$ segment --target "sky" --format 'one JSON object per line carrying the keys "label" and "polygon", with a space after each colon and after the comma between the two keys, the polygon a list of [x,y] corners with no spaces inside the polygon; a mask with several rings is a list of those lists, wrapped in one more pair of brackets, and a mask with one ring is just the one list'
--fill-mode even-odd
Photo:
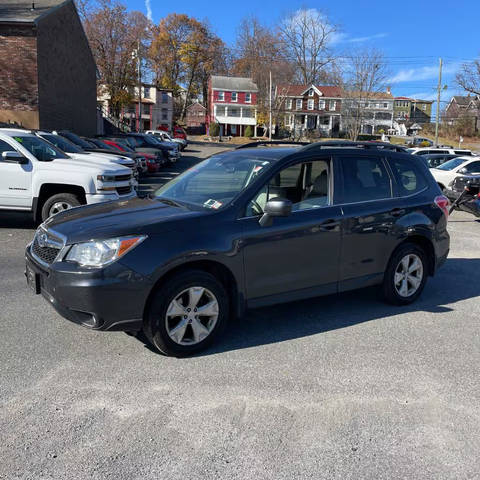
{"label": "sky", "polygon": [[372,0],[329,0],[307,3],[290,0],[263,0],[259,2],[225,2],[186,0],[177,3],[157,0],[125,0],[129,9],[142,11],[156,23],[170,13],[184,13],[202,20],[206,19],[217,34],[229,45],[233,46],[239,22],[245,16],[252,14],[268,25],[272,25],[288,13],[303,8],[316,8],[323,12],[340,28],[333,45],[337,51],[346,53],[358,47],[367,48],[375,47],[383,51],[389,66],[390,75],[389,82],[393,95],[436,100],[436,89],[438,82],[439,58],[442,57],[444,63],[442,84],[447,87],[442,93],[442,102],[448,101],[452,95],[462,93],[454,81],[455,73],[461,64],[480,57],[480,36],[478,32],[478,21],[480,17],[480,0],[402,0],[398,1]]}

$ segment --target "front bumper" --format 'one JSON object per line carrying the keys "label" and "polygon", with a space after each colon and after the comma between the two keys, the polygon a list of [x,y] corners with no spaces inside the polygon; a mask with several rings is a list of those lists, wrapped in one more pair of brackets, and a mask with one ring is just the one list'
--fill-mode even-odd
{"label": "front bumper", "polygon": [[142,328],[144,309],[147,297],[153,286],[148,279],[122,265],[119,261],[101,269],[89,270],[81,269],[75,265],[64,262],[53,263],[50,267],[42,265],[32,256],[29,245],[26,250],[26,274],[30,271],[37,277],[39,290],[42,295],[62,317],[77,324],[96,330],[121,330],[136,331]]}
{"label": "front bumper", "polygon": [[135,188],[132,188],[132,190],[129,194],[123,195],[118,195],[117,193],[105,194],[86,194],[86,200],[87,204],[94,204],[111,201],[122,200],[128,200],[136,197],[137,195]]}

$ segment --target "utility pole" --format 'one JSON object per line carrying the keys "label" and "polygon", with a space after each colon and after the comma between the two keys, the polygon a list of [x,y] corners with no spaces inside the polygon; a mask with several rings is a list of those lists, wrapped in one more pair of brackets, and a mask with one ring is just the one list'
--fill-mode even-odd
{"label": "utility pole", "polygon": [[272,74],[270,70],[269,75],[269,139],[271,142],[272,138]]}
{"label": "utility pole", "polygon": [[137,129],[139,133],[140,132],[142,131],[141,125],[142,117],[142,105],[141,101],[142,97],[142,93],[141,72],[141,61],[140,44],[140,40],[138,40],[137,49],[137,67],[138,87],[139,91],[138,102],[138,125]]}
{"label": "utility pole", "polygon": [[435,132],[435,146],[438,146],[438,132],[439,128],[440,110],[441,93],[442,87],[442,58],[440,58],[439,61],[439,78],[438,82],[437,99],[436,117]]}

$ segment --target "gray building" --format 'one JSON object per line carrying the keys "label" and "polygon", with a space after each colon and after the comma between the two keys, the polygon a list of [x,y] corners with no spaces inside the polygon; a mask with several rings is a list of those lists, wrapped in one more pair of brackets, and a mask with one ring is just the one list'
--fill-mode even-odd
{"label": "gray building", "polygon": [[73,0],[37,0],[33,1],[0,0],[0,122],[16,122],[28,128],[57,129],[61,128],[68,129],[84,135],[96,134],[96,65]]}

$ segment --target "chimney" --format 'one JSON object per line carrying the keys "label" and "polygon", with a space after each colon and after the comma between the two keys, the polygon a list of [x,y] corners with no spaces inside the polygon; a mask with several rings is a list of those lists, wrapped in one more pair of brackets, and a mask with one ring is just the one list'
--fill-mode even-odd
{"label": "chimney", "polygon": [[390,95],[391,95],[391,88],[392,87],[388,86],[386,88],[386,93]]}

